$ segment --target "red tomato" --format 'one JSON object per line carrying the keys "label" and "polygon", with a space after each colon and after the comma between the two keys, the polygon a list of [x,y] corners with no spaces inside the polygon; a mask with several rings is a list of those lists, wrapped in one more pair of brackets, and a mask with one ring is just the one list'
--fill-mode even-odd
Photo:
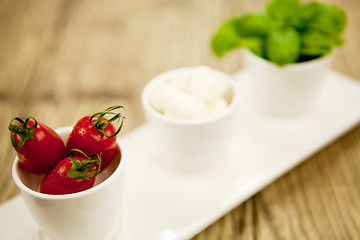
{"label": "red tomato", "polygon": [[[82,152],[76,149],[75,149],[70,153],[70,157],[62,159],[48,174],[44,176],[40,186],[40,191],[41,193],[58,195],[63,194],[67,194],[79,192],[92,188],[94,184],[96,177],[100,169],[101,163],[101,158],[97,155],[96,161],[91,159],[96,155],[87,156]],[[73,156],[73,151],[78,151],[86,156],[86,158],[78,156]]]}
{"label": "red tomato", "polygon": [[[110,111],[120,108],[124,108],[121,106],[114,106],[107,109],[103,112],[97,113],[91,116],[86,116],[79,120],[73,128],[66,145],[66,151],[68,152],[72,149],[79,149],[83,151],[86,155],[96,154],[101,155],[102,163],[102,169],[104,169],[110,164],[114,157],[116,152],[116,136],[120,131],[122,127],[124,117],[119,113],[115,113]],[[111,122],[121,118],[122,120],[120,126],[117,131]],[[103,117],[107,114],[111,114],[116,115],[109,120]]]}
{"label": "red tomato", "polygon": [[[11,131],[10,135],[13,146],[16,150],[20,166],[31,173],[38,174],[43,174],[48,172],[55,167],[58,162],[66,156],[65,145],[60,136],[55,131],[44,124],[35,120],[34,118],[28,117],[24,121],[19,118],[15,118],[10,122],[9,129]],[[14,121],[18,121],[20,124],[13,124]]]}

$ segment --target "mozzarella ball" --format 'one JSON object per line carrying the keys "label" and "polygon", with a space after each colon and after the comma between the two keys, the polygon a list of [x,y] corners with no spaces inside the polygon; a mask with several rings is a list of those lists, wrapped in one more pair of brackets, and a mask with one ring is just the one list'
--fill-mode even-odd
{"label": "mozzarella ball", "polygon": [[164,115],[170,117],[178,119],[188,119],[186,120],[198,119],[203,118],[206,112],[206,104],[190,95],[182,92],[178,92],[178,93],[173,95],[169,98],[165,104],[164,113]]}
{"label": "mozzarella ball", "polygon": [[224,111],[227,107],[228,105],[227,101],[223,98],[219,98],[207,104],[207,108],[206,115],[208,117],[217,115]]}
{"label": "mozzarella ball", "polygon": [[187,88],[188,90],[190,72],[181,71],[183,72],[177,72],[176,76],[172,76],[168,79],[167,84],[168,84],[181,91],[186,92],[187,92]]}
{"label": "mozzarella ball", "polygon": [[190,94],[200,99],[205,102],[210,102],[215,100],[219,98],[224,94],[227,89],[228,85],[227,79],[221,74],[215,71],[208,67],[202,66],[194,69],[191,73],[189,79],[189,86],[188,90]]}
{"label": "mozzarella ball", "polygon": [[179,92],[180,91],[170,85],[165,84],[161,84],[159,85],[154,87],[151,91],[149,95],[149,100],[151,105],[158,111],[162,113],[164,112],[165,104],[172,96],[178,94]]}

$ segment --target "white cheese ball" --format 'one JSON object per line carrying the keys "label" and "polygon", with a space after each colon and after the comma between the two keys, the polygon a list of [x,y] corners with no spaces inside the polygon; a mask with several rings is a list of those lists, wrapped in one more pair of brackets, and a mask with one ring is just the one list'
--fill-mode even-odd
{"label": "white cheese ball", "polygon": [[186,92],[188,91],[189,84],[189,80],[190,72],[186,71],[181,71],[183,72],[178,72],[175,76],[171,76],[166,83],[181,91]]}
{"label": "white cheese ball", "polygon": [[164,115],[173,118],[190,120],[203,118],[206,113],[206,105],[205,103],[190,95],[182,92],[178,92],[178,93],[173,95],[169,98],[165,104],[164,111]]}
{"label": "white cheese ball", "polygon": [[162,113],[164,112],[165,104],[172,96],[178,94],[179,92],[179,90],[170,85],[166,84],[162,84],[155,86],[151,91],[149,95],[149,100],[151,105],[158,111]]}
{"label": "white cheese ball", "polygon": [[217,115],[221,113],[226,109],[228,105],[227,101],[223,98],[219,98],[207,104],[207,107],[206,116],[209,117]]}
{"label": "white cheese ball", "polygon": [[221,74],[215,71],[210,68],[205,66],[201,66],[194,69],[191,73],[189,79],[189,85],[188,90],[190,94],[200,99],[205,102],[211,102],[221,97],[226,91],[228,87],[228,83],[226,78]]}

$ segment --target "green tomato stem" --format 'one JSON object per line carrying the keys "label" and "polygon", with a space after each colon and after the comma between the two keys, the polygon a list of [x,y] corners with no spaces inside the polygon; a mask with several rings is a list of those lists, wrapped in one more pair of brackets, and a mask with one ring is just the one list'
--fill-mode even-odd
{"label": "green tomato stem", "polygon": [[[108,138],[111,138],[117,135],[121,130],[123,126],[123,122],[125,118],[125,117],[120,114],[122,113],[111,112],[114,110],[124,108],[123,106],[117,105],[118,106],[113,106],[106,109],[103,112],[99,112],[94,114],[90,117],[90,124],[96,128],[101,132]],[[113,135],[109,136],[105,131],[106,126],[116,120],[118,120],[121,119],[121,122],[119,127],[115,133]],[[103,119],[106,114],[110,114],[114,115],[113,117],[108,120],[105,120]],[[98,116],[97,120],[94,122],[92,122],[92,119],[97,116]]]}
{"label": "green tomato stem", "polygon": [[[26,117],[25,121],[18,117],[15,118],[11,120],[8,129],[11,131],[10,136],[12,144],[15,149],[20,149],[24,145],[26,140],[28,139],[32,142],[34,140],[33,133],[36,128],[38,123],[36,119],[32,117]],[[35,122],[34,126],[29,127],[28,124],[29,120],[34,120]],[[20,136],[20,140],[18,144],[15,139],[14,134],[16,134]],[[21,124],[15,124],[12,122],[16,121]]]}
{"label": "green tomato stem", "polygon": [[[78,149],[72,149],[69,154],[70,158],[72,162],[72,167],[68,170],[67,175],[69,177],[75,179],[82,179],[91,180],[95,178],[98,174],[100,172],[101,166],[101,153],[100,155],[96,154],[93,154],[89,156],[82,151]],[[85,160],[80,161],[74,158],[73,152],[78,152],[85,156]],[[96,170],[97,171],[88,172],[92,170]],[[92,158],[97,157],[97,159],[92,160],[94,159]]]}

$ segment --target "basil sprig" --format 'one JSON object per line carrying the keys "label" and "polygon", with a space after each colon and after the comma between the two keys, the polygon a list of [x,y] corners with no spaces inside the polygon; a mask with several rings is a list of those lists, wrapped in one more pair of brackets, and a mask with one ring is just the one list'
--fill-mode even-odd
{"label": "basil sprig", "polygon": [[211,41],[211,46],[213,51],[218,57],[222,57],[227,53],[239,47],[246,47],[255,54],[280,66],[287,64],[315,58],[330,54],[334,46],[341,46],[344,42],[341,36],[346,26],[346,13],[337,6],[318,2],[311,2],[303,5],[299,0],[274,0],[269,2],[264,12],[258,13],[250,13],[231,17],[230,19],[222,23],[214,34]]}

